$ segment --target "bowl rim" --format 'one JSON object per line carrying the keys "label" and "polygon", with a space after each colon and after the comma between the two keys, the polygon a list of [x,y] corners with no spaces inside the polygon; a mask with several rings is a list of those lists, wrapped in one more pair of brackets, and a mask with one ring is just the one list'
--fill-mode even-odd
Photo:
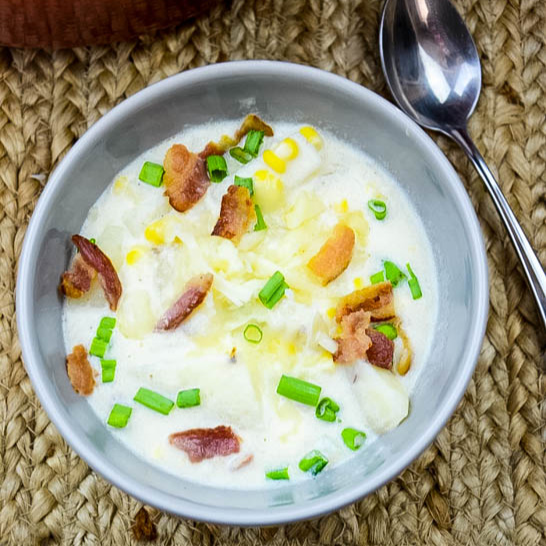
{"label": "bowl rim", "polygon": [[[279,525],[317,517],[341,508],[370,494],[397,476],[417,458],[434,440],[453,413],[463,396],[475,368],[485,334],[489,301],[488,271],[484,241],[477,217],[467,192],[452,165],[431,138],[405,114],[385,99],[368,89],[343,77],[312,67],[286,62],[261,61],[235,61],[205,66],[182,72],[151,85],[123,101],[98,120],[73,146],[52,173],[38,201],[29,223],[20,256],[16,288],[16,318],[24,365],[37,395],[46,413],[70,446],[92,469],[109,482],[144,503],[154,506],[163,511],[190,519],[228,525],[249,526]],[[461,217],[468,227],[470,240],[470,252],[475,265],[476,306],[473,315],[474,328],[467,342],[458,382],[453,385],[441,409],[430,421],[425,433],[410,446],[404,456],[386,465],[364,484],[358,483],[310,501],[254,511],[246,509],[210,506],[175,497],[162,491],[141,484],[130,476],[118,471],[108,463],[85,437],[73,431],[45,373],[38,345],[35,341],[28,317],[33,315],[33,301],[30,286],[38,251],[35,240],[43,219],[55,201],[67,167],[85,153],[87,147],[121,119],[150,101],[179,87],[226,77],[252,77],[258,75],[304,77],[322,86],[329,86],[343,93],[359,94],[362,99],[372,104],[387,120],[404,126],[421,147],[437,161],[446,174],[444,183],[449,184],[460,206]]]}

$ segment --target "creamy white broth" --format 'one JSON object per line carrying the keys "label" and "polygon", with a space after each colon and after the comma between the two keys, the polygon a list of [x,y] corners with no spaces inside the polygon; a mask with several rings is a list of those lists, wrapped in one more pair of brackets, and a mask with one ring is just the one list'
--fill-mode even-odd
{"label": "creamy white broth", "polygon": [[[162,164],[166,150],[174,143],[182,143],[195,152],[223,134],[233,134],[239,124],[227,121],[190,129],[144,153],[120,173],[92,207],[80,234],[94,239],[113,262],[124,288],[114,332],[105,358],[118,360],[114,382],[102,384],[99,377],[93,394],[87,399],[101,421],[106,422],[114,402],[134,408],[126,429],[111,429],[112,434],[146,459],[172,473],[195,481],[245,488],[265,485],[265,471],[288,465],[291,481],[310,477],[297,468],[301,458],[312,449],[319,449],[330,461],[324,472],[356,453],[345,447],[340,434],[346,426],[367,432],[366,444],[398,423],[429,350],[437,314],[437,280],[432,250],[420,220],[401,187],[366,155],[322,130],[323,148],[318,152],[305,148],[305,139],[297,136],[301,126],[288,123],[274,124],[275,137],[265,139],[260,152],[295,134],[302,162],[281,176],[286,201],[274,212],[263,206],[267,230],[245,234],[237,246],[228,240],[209,236],[218,217],[221,199],[235,175],[251,176],[264,166],[259,158],[243,167],[226,154],[230,175],[221,183],[211,185],[203,200],[184,214],[172,210],[163,191],[137,180],[144,160]],[[349,365],[336,365],[316,340],[319,330],[333,338],[337,327],[331,313],[339,298],[369,283],[369,276],[382,269],[386,258],[403,268],[409,262],[420,281],[423,297],[414,301],[406,281],[394,289],[395,308],[414,350],[411,370],[404,376],[376,368],[364,361]],[[340,219],[354,229],[357,240],[349,267],[325,288],[311,281],[302,266],[322,245]],[[238,454],[191,463],[185,453],[168,444],[168,436],[175,431],[228,424],[243,440]],[[67,353],[78,343],[89,348],[101,318],[113,315],[98,285],[82,299],[66,299],[63,324]],[[158,319],[182,292],[185,282],[194,275],[209,271],[214,274],[213,288],[203,303],[177,330],[159,333],[152,330]],[[322,386],[321,398],[327,395],[340,405],[339,422],[331,423],[316,419],[314,408],[286,399],[275,392],[282,373]],[[166,416],[132,401],[139,387],[151,388],[174,401],[180,389],[201,388],[201,406],[184,409],[175,408]],[[260,304],[256,295],[275,270],[282,271],[292,289],[271,311]],[[367,206],[368,199],[382,198],[388,204],[387,218],[378,222]],[[248,322],[261,325],[263,340],[255,346],[244,340],[243,330]],[[164,242],[150,241],[149,226],[162,218]],[[306,207],[319,212],[291,232],[285,229],[307,215]],[[289,258],[290,244],[302,245],[302,257]],[[234,468],[250,453],[253,461],[238,470]],[[100,372],[100,359],[90,356],[91,365]],[[395,362],[401,352],[401,340],[396,340]],[[135,264],[128,263],[129,256],[138,256]],[[235,362],[229,356],[236,346]]]}

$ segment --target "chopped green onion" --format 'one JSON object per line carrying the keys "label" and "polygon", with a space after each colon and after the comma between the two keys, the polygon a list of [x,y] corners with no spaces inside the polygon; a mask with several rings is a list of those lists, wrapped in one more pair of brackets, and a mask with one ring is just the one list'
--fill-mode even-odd
{"label": "chopped green onion", "polygon": [[247,134],[244,146],[244,151],[251,155],[255,158],[257,156],[264,137],[264,131],[251,130]]}
{"label": "chopped green onion", "polygon": [[256,344],[260,343],[263,337],[263,333],[261,329],[257,325],[253,324],[248,324],[245,328],[243,334],[245,340],[251,343]]}
{"label": "chopped green onion", "polygon": [[321,390],[320,386],[308,382],[297,378],[282,375],[277,388],[276,392],[280,395],[295,401],[315,407],[319,400]]}
{"label": "chopped green onion", "polygon": [[111,426],[117,428],[124,428],[127,424],[130,417],[132,413],[132,408],[127,406],[115,403],[113,407],[108,418],[107,423]]}
{"label": "chopped green onion", "polygon": [[92,244],[96,244],[96,239],[94,238],[92,238],[89,240]]}
{"label": "chopped green onion", "polygon": [[253,179],[251,178],[245,178],[235,175],[234,179],[234,183],[236,186],[240,186],[245,187],[247,188],[251,196],[254,195]]}
{"label": "chopped green onion", "polygon": [[354,451],[358,450],[363,444],[366,438],[366,434],[364,432],[351,428],[346,428],[342,430],[341,435],[346,446],[350,449]]}
{"label": "chopped green onion", "polygon": [[162,180],[164,172],[162,165],[151,162],[145,162],[143,165],[139,175],[140,180],[155,187],[158,187],[162,185]]}
{"label": "chopped green onion", "polygon": [[336,419],[337,415],[336,415],[340,408],[338,404],[330,398],[326,397],[320,401],[316,407],[315,414],[318,419],[329,422],[334,422]]}
{"label": "chopped green onion", "polygon": [[266,225],[262,214],[261,209],[258,204],[254,204],[256,205],[254,206],[257,219],[257,221],[254,227],[254,231],[259,231],[267,229],[267,225]]}
{"label": "chopped green onion", "polygon": [[377,284],[384,281],[384,272],[382,271],[380,271],[370,276],[370,281],[372,285],[375,284]]}
{"label": "chopped green onion", "polygon": [[247,163],[252,159],[252,155],[244,150],[240,147],[236,147],[229,150],[230,155],[236,160],[243,164]]}
{"label": "chopped green onion", "polygon": [[288,467],[283,467],[285,468],[280,468],[272,470],[268,472],[266,472],[266,478],[273,480],[288,480],[290,479],[288,471]]}
{"label": "chopped green onion", "polygon": [[138,402],[149,408],[165,415],[168,415],[174,405],[174,402],[156,392],[141,387],[134,397],[134,401]]}
{"label": "chopped green onion", "polygon": [[390,281],[394,288],[398,283],[403,280],[406,276],[393,262],[389,261],[385,261],[384,264],[386,278]]}
{"label": "chopped green onion", "polygon": [[130,417],[134,410],[128,406],[124,406],[123,404],[114,404],[113,408],[108,417],[107,423],[112,427],[121,428],[125,428]]}
{"label": "chopped green onion", "polygon": [[276,271],[259,293],[259,299],[268,309],[272,309],[275,304],[284,296],[286,288],[289,288],[284,279],[284,276],[278,271]]}
{"label": "chopped green onion", "polygon": [[108,343],[110,340],[113,333],[111,329],[108,329],[99,327],[96,333],[96,337]]}
{"label": "chopped green onion", "polygon": [[200,388],[194,388],[180,391],[177,396],[177,400],[176,403],[179,408],[186,408],[198,406],[200,405]]}
{"label": "chopped green onion", "polygon": [[217,155],[211,155],[207,157],[207,167],[209,175],[210,180],[215,183],[219,183],[226,177],[228,173],[227,164],[223,156]]}
{"label": "chopped green onion", "polygon": [[376,199],[368,201],[368,208],[374,213],[376,220],[382,220],[386,217],[387,211],[387,207],[384,201]]}
{"label": "chopped green onion", "polygon": [[408,286],[410,287],[411,293],[414,300],[418,299],[422,297],[422,293],[419,282],[412,269],[411,268],[409,263],[407,263],[406,266],[410,275],[408,282]]}
{"label": "chopped green onion", "polygon": [[113,317],[103,317],[100,322],[99,327],[99,328],[110,329],[110,330],[114,328],[116,324],[116,319]]}
{"label": "chopped green onion", "polygon": [[395,326],[390,323],[384,323],[382,324],[374,325],[373,328],[377,331],[385,335],[388,339],[393,340],[397,338],[397,330]]}
{"label": "chopped green onion", "polygon": [[105,341],[96,337],[92,341],[89,351],[90,354],[101,358],[103,357],[105,353],[109,343]]}
{"label": "chopped green onion", "polygon": [[308,453],[300,460],[299,465],[300,469],[305,472],[310,472],[314,476],[321,472],[328,463],[328,459],[318,450],[313,450]]}
{"label": "chopped green onion", "polygon": [[100,364],[101,362],[102,376],[102,382],[105,383],[111,382],[114,380],[117,361],[115,360],[111,360],[101,359]]}

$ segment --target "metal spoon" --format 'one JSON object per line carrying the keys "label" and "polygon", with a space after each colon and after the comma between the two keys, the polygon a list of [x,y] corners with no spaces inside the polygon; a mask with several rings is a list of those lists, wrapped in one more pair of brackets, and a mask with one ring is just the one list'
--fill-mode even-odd
{"label": "metal spoon", "polygon": [[546,331],[546,274],[493,175],[467,132],[467,122],[474,110],[478,100],[481,87],[481,68],[477,50],[470,33],[464,22],[449,0],[386,0],[380,27],[380,53],[383,71],[392,94],[402,110],[419,124],[429,129],[441,132],[455,140],[464,150],[482,178],[505,225],[520,260],[528,282],[536,301],[541,319]]}

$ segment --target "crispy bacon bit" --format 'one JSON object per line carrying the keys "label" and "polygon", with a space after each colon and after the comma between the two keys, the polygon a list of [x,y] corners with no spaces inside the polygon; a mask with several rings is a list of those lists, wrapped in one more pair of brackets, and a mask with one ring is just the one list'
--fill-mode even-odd
{"label": "crispy bacon bit", "polygon": [[333,357],[334,362],[342,364],[351,363],[360,358],[364,358],[372,342],[367,332],[371,316],[369,312],[357,311],[342,318],[341,323],[342,331],[341,336],[335,339],[338,344],[338,348]]}
{"label": "crispy bacon bit", "polygon": [[368,360],[372,365],[389,370],[392,369],[392,365],[394,350],[394,342],[388,338],[383,333],[379,332],[372,328],[367,328],[366,333],[371,340],[371,345],[367,351],[366,356]]}
{"label": "crispy bacon bit", "polygon": [[256,215],[249,191],[246,187],[240,186],[230,185],[226,194],[222,198],[220,216],[211,234],[232,240],[235,244],[239,241],[243,234],[246,233],[251,224],[256,221]]}
{"label": "crispy bacon bit", "polygon": [[60,289],[67,297],[74,298],[79,298],[90,290],[92,281],[96,275],[96,271],[85,262],[80,254],[77,254],[72,262],[69,270],[62,274]]}
{"label": "crispy bacon bit", "polygon": [[174,144],[167,152],[164,161],[165,174],[164,172],[165,194],[168,196],[170,205],[176,210],[180,212],[184,212],[193,207],[204,195],[211,184],[207,175],[204,158],[200,157],[196,154],[191,152],[182,144]]}
{"label": "crispy bacon bit", "polygon": [[113,264],[107,256],[100,250],[98,246],[87,239],[79,235],[73,235],[72,240],[78,249],[81,257],[86,264],[97,272],[99,280],[111,310],[115,311],[122,293],[122,286]]}
{"label": "crispy bacon bit", "polygon": [[67,356],[66,363],[68,376],[73,387],[76,393],[85,396],[89,395],[93,392],[95,384],[94,375],[94,371],[89,362],[86,351],[83,345],[77,345],[73,348],[73,352]]}
{"label": "crispy bacon bit", "polygon": [[332,234],[327,240],[316,255],[308,262],[308,266],[315,275],[319,276],[322,280],[323,285],[326,285],[340,275],[348,266],[351,260],[355,241],[355,236],[353,230],[344,224],[340,223],[335,226]]}
{"label": "crispy bacon bit", "polygon": [[156,330],[161,331],[172,330],[178,327],[204,300],[213,282],[213,275],[209,273],[194,277],[188,281],[184,288],[184,292],[180,297],[166,312],[157,323]]}
{"label": "crispy bacon bit", "polygon": [[273,129],[255,114],[247,115],[242,124],[235,134],[234,138],[235,144],[239,143],[242,138],[245,137],[248,132],[252,130],[260,131],[264,131],[265,136],[270,137],[274,135]]}
{"label": "crispy bacon bit", "polygon": [[402,341],[403,345],[403,349],[399,360],[396,367],[397,372],[401,375],[405,375],[409,370],[411,366],[413,353],[409,339],[405,331],[402,327],[400,319],[397,318],[393,323],[397,329],[398,335]]}
{"label": "crispy bacon bit", "polygon": [[226,135],[222,136],[219,143],[209,142],[203,151],[198,156],[205,159],[210,155],[222,155],[235,146],[243,139],[250,130],[264,131],[265,136],[272,137],[274,133],[271,127],[264,122],[255,114],[248,114],[241,125],[232,138]]}
{"label": "crispy bacon bit", "polygon": [[343,317],[359,310],[367,311],[371,313],[371,320],[375,322],[392,319],[395,315],[392,287],[391,283],[387,281],[382,283],[375,284],[356,291],[342,298],[337,307],[336,312],[336,318],[337,322],[341,322]]}
{"label": "crispy bacon bit", "polygon": [[186,452],[191,462],[194,463],[217,456],[226,456],[239,452],[241,439],[233,432],[232,427],[220,425],[214,428],[197,428],[171,434],[169,437],[170,444],[179,449]]}

